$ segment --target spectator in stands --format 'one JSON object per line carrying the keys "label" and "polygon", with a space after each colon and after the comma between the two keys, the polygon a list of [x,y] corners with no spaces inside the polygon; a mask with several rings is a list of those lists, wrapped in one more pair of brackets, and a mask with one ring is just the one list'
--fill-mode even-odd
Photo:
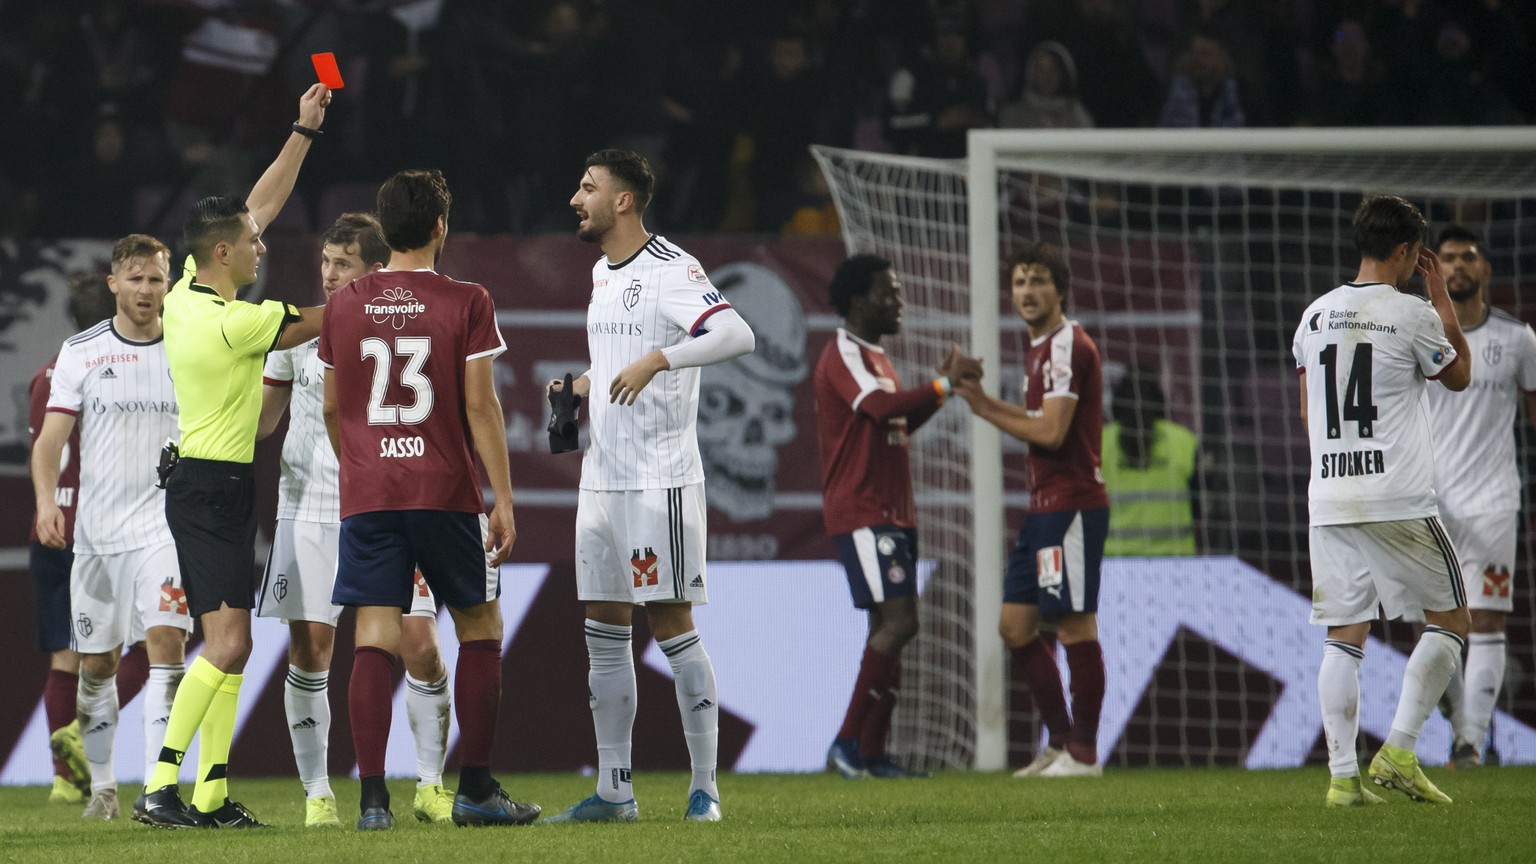
{"label": "spectator in stands", "polygon": [[1026,57],[1039,41],[1060,41],[1077,64],[1079,97],[1096,126],[1114,128],[1152,126],[1163,90],[1143,53],[1137,34],[1133,31],[1123,0],[1049,0],[1031,3],[1019,33],[1020,57]]}
{"label": "spectator in stands", "polygon": [[1181,31],[1185,32],[1204,31],[1225,46],[1234,77],[1241,82],[1247,125],[1260,126],[1289,126],[1296,117],[1298,92],[1293,83],[1297,78],[1296,39],[1293,34],[1295,14],[1291,0],[1189,0]]}
{"label": "spectator in stands", "polygon": [[814,158],[806,152],[801,154],[796,166],[796,206],[788,221],[783,224],[781,231],[783,235],[807,235],[838,236],[840,232],[840,219],[825,177]]}
{"label": "spectator in stands", "polygon": [[1459,17],[1448,17],[1440,23],[1427,69],[1426,87],[1420,105],[1419,121],[1426,125],[1503,125],[1519,123],[1520,119],[1506,96],[1498,87],[1494,74],[1496,54],[1474,40],[1471,30]]}
{"label": "spectator in stands", "polygon": [[[660,108],[668,121],[667,148],[664,161],[671,180],[659,189],[653,207],[657,210],[660,224],[673,231],[714,231],[721,225],[728,196],[727,168],[741,122],[739,115],[743,108],[744,51],[737,44],[710,43],[674,59]],[[701,69],[710,69],[715,74],[699,74]]]}
{"label": "spectator in stands", "polygon": [[820,71],[811,66],[808,46],[804,37],[797,33],[782,33],[771,39],[763,65],[748,80],[744,131],[751,135],[753,143],[752,178],[756,199],[756,225],[759,230],[774,231],[787,222],[796,207],[796,165],[810,143],[818,140],[825,87]]}
{"label": "spectator in stands", "polygon": [[1218,37],[1210,31],[1198,30],[1189,36],[1175,63],[1175,68],[1163,106],[1159,125],[1166,128],[1242,127],[1246,125],[1246,113],[1239,97],[1238,83],[1230,55]]}
{"label": "spectator in stands", "polygon": [[1375,0],[1367,16],[1367,28],[1372,46],[1380,46],[1387,79],[1393,86],[1385,89],[1383,110],[1388,125],[1406,125],[1413,122],[1418,112],[1418,102],[1426,87],[1428,57],[1434,50],[1434,29],[1431,10],[1426,8],[1425,0]]}
{"label": "spectator in stands", "polygon": [[1111,409],[1113,421],[1104,425],[1102,439],[1102,471],[1110,502],[1110,521],[1104,553],[1109,556],[1162,556],[1193,555],[1196,551],[1193,498],[1198,464],[1198,441],[1193,431],[1166,418],[1166,399],[1155,372],[1131,365],[1114,388]]}
{"label": "spectator in stands", "polygon": [[897,69],[890,79],[887,114],[887,135],[897,151],[911,155],[958,159],[966,155],[966,134],[969,129],[991,125],[991,106],[988,100],[986,83],[977,71],[968,40],[964,33],[941,23],[935,30],[928,55]]}
{"label": "spectator in stands", "polygon": [[290,109],[285,102],[275,115],[273,93],[259,84],[272,71],[280,47],[277,12],[256,4],[226,7],[197,21],[181,42],[179,64],[171,79],[167,99],[166,135],[185,167],[193,172],[191,188],[195,196],[213,195],[249,185],[254,168],[255,130],[281,129]]}
{"label": "spectator in stands", "polygon": [[367,36],[367,73],[363,88],[364,124],[372,170],[376,176],[385,176],[402,169],[426,163],[424,158],[429,139],[425,130],[438,124],[432,115],[441,101],[436,98],[440,73],[437,61],[440,49],[439,29],[443,15],[443,3],[418,2],[394,6],[359,22],[359,27]]}
{"label": "spectator in stands", "polygon": [[1003,107],[999,112],[998,125],[1003,128],[1090,128],[1095,124],[1077,94],[1077,68],[1071,55],[1061,43],[1052,41],[1036,45],[1026,62],[1019,98]]}
{"label": "spectator in stands", "polygon": [[79,154],[66,151],[58,153],[60,165],[66,168],[53,174],[40,188],[38,235],[51,237],[110,237],[132,223],[135,190],[142,177],[138,161],[128,156],[125,124],[113,104],[107,104],[99,113],[93,134]]}
{"label": "spectator in stands", "polygon": [[1329,38],[1326,57],[1321,66],[1319,84],[1305,116],[1311,123],[1322,126],[1362,126],[1381,125],[1388,115],[1382,98],[1386,80],[1385,65],[1375,54],[1363,21],[1353,17],[1344,17],[1338,21]]}

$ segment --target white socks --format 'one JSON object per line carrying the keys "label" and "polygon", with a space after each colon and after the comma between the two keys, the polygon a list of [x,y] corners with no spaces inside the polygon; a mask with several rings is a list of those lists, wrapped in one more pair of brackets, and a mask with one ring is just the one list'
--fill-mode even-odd
{"label": "white socks", "polygon": [[415,744],[418,766],[418,786],[441,785],[452,707],[447,672],[435,682],[420,681],[407,673],[405,677],[407,687],[406,698],[407,713]]}
{"label": "white socks", "polygon": [[1465,705],[1456,731],[1457,739],[1474,743],[1481,753],[1505,674],[1507,636],[1503,633],[1472,633],[1469,637],[1466,665],[1464,695]]}
{"label": "white socks", "polygon": [[1463,640],[1454,634],[1435,626],[1427,626],[1408,660],[1399,703],[1386,743],[1410,751],[1414,749],[1422,727],[1446,688],[1447,684],[1461,661]]}
{"label": "white socks", "polygon": [[1318,679],[1318,691],[1322,711],[1323,725],[1329,756],[1329,768],[1332,777],[1358,777],[1357,743],[1360,694],[1358,673],[1363,654],[1362,649],[1341,641],[1326,639]]}
{"label": "white socks", "polygon": [[711,661],[701,643],[696,629],[667,640],[657,642],[667,657],[674,673],[677,698],[691,763],[692,775],[690,790],[702,789],[712,798],[719,800],[716,776],[719,724],[716,680]]}
{"label": "white socks", "polygon": [[331,710],[328,699],[328,672],[308,672],[290,664],[284,688],[284,706],[297,769],[307,798],[333,796],[328,776],[328,739],[331,722]]}
{"label": "white socks", "polygon": [[143,723],[145,755],[145,779],[151,777],[158,760],[177,688],[185,673],[185,663],[171,664],[151,664],[142,694]]}
{"label": "white socks", "polygon": [[632,627],[604,624],[588,619],[584,622],[589,656],[589,704],[592,711],[598,751],[597,793],[605,802],[624,803],[634,799],[631,777],[632,732],[635,715],[637,691],[631,642]]}
{"label": "white socks", "polygon": [[77,710],[86,758],[91,769],[91,787],[93,792],[103,789],[116,789],[115,772],[113,761],[113,747],[118,721],[118,706],[115,674],[98,680],[82,667],[77,690]]}

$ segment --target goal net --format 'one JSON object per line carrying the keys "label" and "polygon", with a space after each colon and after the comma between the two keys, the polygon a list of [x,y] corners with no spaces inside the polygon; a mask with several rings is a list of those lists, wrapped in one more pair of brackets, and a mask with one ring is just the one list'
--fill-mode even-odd
{"label": "goal net", "polygon": [[[1185,426],[1199,436],[1198,465],[1192,494],[1198,559],[1119,558],[1105,562],[1106,600],[1100,615],[1109,686],[1099,749],[1109,765],[1281,765],[1322,758],[1321,742],[1310,736],[1316,662],[1322,637],[1304,624],[1310,588],[1306,538],[1307,440],[1297,415],[1298,393],[1289,342],[1309,302],[1356,273],[1350,217],[1363,194],[1400,194],[1424,210],[1432,236],[1453,221],[1482,234],[1493,265],[1490,303],[1529,321],[1536,318],[1536,188],[1536,131],[1405,130],[972,131],[967,161],[944,161],[815,147],[838,208],[846,247],[891,259],[905,287],[907,315],[891,354],[907,380],[926,378],[952,341],[985,360],[989,392],[1017,401],[1028,334],[1002,291],[1006,256],[1025,242],[1048,242],[1065,250],[1072,275],[1068,311],[1096,340],[1104,365],[1106,417],[1131,405]],[[1022,446],[952,406],[913,439],[922,557],[934,563],[925,588],[921,636],[904,654],[903,699],[895,720],[894,749],[928,767],[1000,768],[1027,762],[1040,742],[1033,704],[1025,691],[1009,687],[1008,659],[996,634],[1005,554],[1027,506]],[[1509,760],[1536,761],[1531,526],[1530,510],[1522,510],[1508,671],[1491,742]],[[1375,702],[1396,700],[1395,654],[1411,649],[1412,630],[1394,622],[1361,676],[1383,679]],[[1113,407],[1114,387],[1129,374],[1158,386],[1126,389]],[[1433,718],[1420,752],[1450,739]],[[1391,718],[1366,724],[1362,718],[1367,746]],[[1520,429],[1522,467],[1535,450]]]}

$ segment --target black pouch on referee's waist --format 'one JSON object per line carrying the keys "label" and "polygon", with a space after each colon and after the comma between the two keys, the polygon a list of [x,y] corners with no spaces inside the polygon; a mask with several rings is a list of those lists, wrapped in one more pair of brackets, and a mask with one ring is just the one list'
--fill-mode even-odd
{"label": "black pouch on referee's waist", "polygon": [[179,458],[179,447],[173,439],[167,439],[160,452],[159,461],[156,469],[158,478],[157,488],[165,489],[170,475]]}

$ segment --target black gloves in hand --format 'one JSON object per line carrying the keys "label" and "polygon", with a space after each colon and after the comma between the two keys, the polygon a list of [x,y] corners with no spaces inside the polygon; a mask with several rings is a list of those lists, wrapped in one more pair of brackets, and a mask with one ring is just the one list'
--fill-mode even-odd
{"label": "black gloves in hand", "polygon": [[552,390],[547,394],[553,412],[548,424],[549,443],[551,452],[556,454],[576,450],[579,446],[578,419],[582,398],[574,393],[572,374],[566,373],[561,391]]}

